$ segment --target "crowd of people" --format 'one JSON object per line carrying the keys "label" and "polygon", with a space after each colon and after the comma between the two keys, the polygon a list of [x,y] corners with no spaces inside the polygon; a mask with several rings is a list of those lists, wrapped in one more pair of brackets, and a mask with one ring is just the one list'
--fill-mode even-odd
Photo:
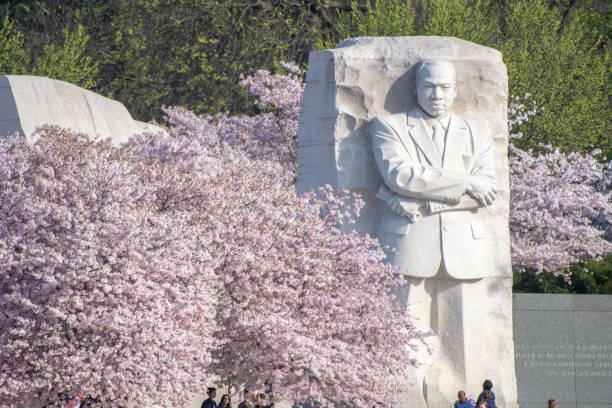
{"label": "crowd of people", "polygon": [[85,396],[81,394],[59,393],[58,395],[58,399],[61,403],[60,408],[86,408],[91,407],[93,403],[98,402],[97,400],[89,395]]}
{"label": "crowd of people", "polygon": [[[458,399],[454,404],[454,408],[497,408],[495,401],[495,393],[492,391],[493,385],[492,381],[488,379],[484,381],[482,388],[484,388],[475,401],[470,397],[469,399],[464,390],[458,391]],[[265,393],[251,393],[245,388],[243,395],[243,401],[239,404],[237,408],[273,408],[273,404],[269,404],[265,403]],[[201,408],[231,408],[231,398],[229,394],[223,394],[218,404],[215,402],[216,394],[216,387],[208,387],[207,392],[208,398],[202,402]],[[549,399],[547,408],[559,408],[556,400]]]}
{"label": "crowd of people", "polygon": [[[492,391],[493,385],[492,381],[488,379],[484,381],[482,388],[483,388],[476,401],[474,401],[467,397],[465,391],[458,391],[458,400],[454,404],[454,408],[497,408],[495,401],[495,393]],[[558,408],[557,400],[551,399],[548,402],[548,408]]]}
{"label": "crowd of people", "polygon": [[[273,408],[273,404],[266,403],[266,398],[264,393],[250,392],[246,388],[243,393],[243,401],[238,406],[238,408]],[[231,398],[229,394],[223,394],[218,404],[215,400],[216,396],[216,387],[208,387],[207,392],[208,398],[202,402],[201,408],[232,408],[231,403]]]}

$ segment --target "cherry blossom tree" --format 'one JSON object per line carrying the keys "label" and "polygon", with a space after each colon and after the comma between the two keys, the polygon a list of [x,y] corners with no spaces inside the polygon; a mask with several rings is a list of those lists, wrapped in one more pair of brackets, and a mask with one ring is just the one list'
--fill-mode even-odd
{"label": "cherry blossom tree", "polygon": [[[169,109],[169,119],[174,125],[169,131],[176,147],[171,153],[166,150],[169,144],[158,138],[150,139],[146,152],[160,152],[183,171],[204,172],[190,157],[184,145],[199,141],[212,158],[224,158],[223,171],[206,182],[199,196],[181,200],[180,210],[192,213],[194,222],[201,224],[200,237],[221,266],[215,270],[222,285],[216,317],[218,325],[215,335],[219,342],[212,352],[214,359],[211,369],[224,383],[270,390],[275,400],[305,401],[313,398],[322,403],[345,401],[360,407],[381,403],[387,406],[393,403],[397,390],[395,379],[416,362],[411,354],[425,336],[412,326],[410,316],[393,300],[392,289],[401,282],[394,274],[391,267],[382,263],[384,254],[376,240],[353,233],[341,234],[339,224],[350,221],[353,212],[358,213],[362,202],[356,197],[324,187],[317,195],[297,196],[290,169],[282,160],[271,160],[223,135],[227,125],[226,118],[198,117],[182,110]],[[167,188],[170,196],[179,196],[181,188],[174,188],[171,182]]]}
{"label": "cherry blossom tree", "polygon": [[241,83],[249,92],[258,97],[258,105],[263,113],[252,116],[232,116],[222,113],[215,116],[205,115],[200,116],[180,107],[164,108],[168,122],[172,125],[169,131],[176,136],[189,135],[193,137],[204,137],[210,147],[221,142],[224,146],[245,152],[251,160],[266,160],[282,164],[281,171],[278,175],[284,183],[294,184],[296,179],[297,163],[297,142],[298,120],[304,86],[299,68],[293,64],[282,62],[287,74],[272,74],[267,71],[261,70],[254,75],[244,79]]}
{"label": "cherry blossom tree", "polygon": [[198,228],[185,218],[166,210],[164,198],[158,182],[158,166],[151,161],[137,160],[130,148],[118,149],[108,141],[91,142],[84,136],[56,128],[44,128],[38,142],[31,145],[16,137],[0,139],[0,407],[36,406],[36,402],[56,406],[64,393],[90,395],[96,398],[101,406],[136,407],[170,403],[184,404],[192,393],[201,392],[211,378],[208,368],[211,358],[213,321],[216,305],[214,272],[207,254],[197,239]]}
{"label": "cherry blossom tree", "polygon": [[[608,238],[612,224],[612,181],[611,162],[605,163],[598,160],[598,151],[584,155],[576,153],[565,154],[549,146],[543,146],[543,151],[538,153],[522,150],[510,143],[510,174],[511,190],[510,213],[511,249],[513,265],[516,271],[522,272],[529,268],[539,273],[545,270],[569,279],[569,264],[600,256],[612,251],[612,245]],[[509,128],[514,129],[537,114],[538,108],[533,101],[528,108],[523,101],[530,99],[528,94],[523,98],[513,97],[509,106]],[[520,137],[520,133],[511,133],[511,139]]]}

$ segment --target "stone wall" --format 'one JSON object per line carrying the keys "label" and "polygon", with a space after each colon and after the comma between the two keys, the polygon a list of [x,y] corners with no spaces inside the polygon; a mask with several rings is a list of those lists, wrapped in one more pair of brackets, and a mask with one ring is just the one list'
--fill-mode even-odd
{"label": "stone wall", "polygon": [[612,408],[612,295],[558,295],[536,294],[513,294],[515,359],[519,403],[521,408],[544,408],[548,399],[557,399],[561,408]]}

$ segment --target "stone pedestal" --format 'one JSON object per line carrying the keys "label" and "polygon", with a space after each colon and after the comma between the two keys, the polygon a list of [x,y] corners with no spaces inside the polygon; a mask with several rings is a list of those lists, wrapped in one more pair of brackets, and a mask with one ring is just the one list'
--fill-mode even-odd
{"label": "stone pedestal", "polygon": [[[479,210],[487,238],[488,276],[482,279],[461,280],[445,279],[412,280],[404,295],[420,296],[430,315],[419,315],[419,307],[413,307],[411,314],[418,318],[417,325],[437,332],[430,344],[436,349],[431,357],[423,349],[417,357],[425,364],[404,379],[404,392],[397,407],[444,407],[456,399],[457,391],[462,390],[477,396],[485,379],[492,379],[498,407],[517,407],[517,400],[512,331],[512,276],[510,259],[508,222],[509,196],[507,105],[508,100],[507,73],[500,53],[496,50],[454,38],[441,37],[368,38],[347,39],[335,49],[311,53],[298,131],[298,191],[303,192],[327,184],[339,188],[360,192],[366,204],[359,219],[352,227],[363,233],[376,235],[377,214],[385,204],[374,196],[383,183],[373,157],[368,124],[373,117],[404,112],[415,107],[414,83],[416,65],[423,59],[443,58],[455,65],[457,96],[452,111],[467,120],[483,123],[491,129],[494,141],[495,173],[498,195],[493,205]],[[439,295],[427,298],[427,294],[434,285]],[[444,336],[446,347],[438,346]]]}

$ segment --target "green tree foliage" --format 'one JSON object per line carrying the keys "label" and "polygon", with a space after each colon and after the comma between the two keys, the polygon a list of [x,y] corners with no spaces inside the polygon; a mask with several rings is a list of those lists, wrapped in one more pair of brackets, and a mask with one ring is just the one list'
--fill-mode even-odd
{"label": "green tree foliage", "polygon": [[[377,0],[376,6],[369,9],[364,6],[364,1],[351,0],[347,11],[337,13],[337,19],[334,23],[334,27],[340,34],[341,39],[352,37],[377,36],[394,36],[398,33],[403,33],[400,35],[413,35],[415,13],[411,5],[412,0]],[[322,36],[321,41],[322,48],[333,48],[336,42],[335,38],[331,38]]]}
{"label": "green tree foliage", "polygon": [[26,74],[44,76],[69,82],[85,88],[93,88],[96,84],[96,79],[99,71],[97,62],[86,54],[89,38],[85,33],[83,26],[76,26],[73,31],[67,26],[60,30],[60,36],[59,41],[49,38],[45,38],[40,41],[31,37],[26,41],[22,32],[18,30],[8,14],[2,18],[2,25],[0,29],[0,74],[14,74],[19,75]]}
{"label": "green tree foliage", "polygon": [[466,1],[460,0],[425,0],[423,6],[419,26],[416,31],[421,35],[452,36],[485,45],[496,44],[501,36],[495,4],[487,0]]}
{"label": "green tree foliage", "polygon": [[176,0],[158,1],[139,1],[127,0],[122,2],[107,30],[100,33],[101,43],[107,46],[101,51],[105,61],[103,90],[126,104],[132,113],[147,120],[153,113],[158,115],[160,106],[169,104],[186,106],[199,113],[215,113],[221,111],[241,111],[248,103],[247,96],[238,84],[240,76],[250,74],[261,68],[277,69],[279,60],[304,60],[314,29],[312,23],[302,11],[303,5],[298,1],[273,2],[247,0],[221,1],[202,0],[185,2]]}
{"label": "green tree foliage", "polygon": [[584,0],[584,10],[582,20],[598,34],[600,35],[602,45],[609,45],[610,38],[612,37],[612,2],[605,0]]}
{"label": "green tree foliage", "polygon": [[531,121],[527,122],[521,130],[525,137],[518,141],[521,147],[533,147],[540,143],[550,144],[566,151],[587,152],[598,146],[608,153],[612,153],[612,145],[609,135],[611,116],[609,102],[609,60],[606,64],[606,55],[596,49],[600,39],[585,28],[577,11],[562,25],[562,16],[557,10],[549,8],[542,0],[511,2],[505,17],[506,29],[503,40],[499,45],[508,68],[510,91],[518,96],[529,92],[537,104],[546,108]]}
{"label": "green tree foliage", "polygon": [[612,294],[612,253],[599,261],[591,260],[584,264],[576,264],[571,266],[570,271],[571,271],[570,282],[566,282],[564,278],[560,276],[555,276],[547,271],[537,275],[533,273],[514,273],[513,291],[519,293],[568,293],[591,294]]}
{"label": "green tree foliage", "polygon": [[[596,13],[590,8],[552,6],[544,0],[512,0],[505,2],[489,0],[378,0],[369,8],[354,8],[348,12],[339,11],[335,42],[349,37],[365,35],[430,35],[453,36],[501,50],[508,69],[510,93],[517,95],[531,94],[532,99],[545,108],[534,120],[525,123],[520,131],[525,135],[518,143],[521,148],[538,148],[540,144],[550,144],[565,151],[590,152],[594,147],[602,149],[608,157],[612,157],[612,140],[609,136],[611,119],[610,96],[610,58],[605,36],[588,24]],[[404,26],[384,23],[403,19],[412,23]],[[324,45],[331,46],[335,41],[327,39]]]}
{"label": "green tree foliage", "polygon": [[0,10],[13,18],[17,27],[32,36],[33,44],[28,46],[44,54],[54,49],[46,50],[40,45],[46,41],[61,43],[62,38],[55,34],[78,23],[84,27],[84,34],[90,37],[87,54],[99,67],[98,80],[94,90],[123,102],[133,116],[142,120],[162,117],[160,107],[164,105],[182,105],[198,113],[235,112],[253,112],[253,100],[239,87],[240,75],[249,75],[259,69],[278,70],[280,60],[294,61],[304,64],[316,37],[316,30],[320,24],[308,3],[301,0],[119,0],[94,1],[74,0],[9,0]]}
{"label": "green tree foliage", "polygon": [[25,70],[28,63],[28,57],[25,52],[23,44],[24,42],[22,33],[17,30],[6,15],[2,22],[2,26],[0,29],[0,74],[6,74],[10,73],[17,74],[22,74]]}
{"label": "green tree foliage", "polygon": [[63,41],[60,45],[52,43],[44,44],[43,51],[38,57],[34,57],[31,70],[34,75],[44,76],[52,78],[59,79],[90,89],[96,85],[99,68],[98,62],[93,60],[93,58],[85,53],[89,39],[89,36],[85,34],[83,26],[79,25],[74,32],[70,32],[66,26],[62,31]]}

